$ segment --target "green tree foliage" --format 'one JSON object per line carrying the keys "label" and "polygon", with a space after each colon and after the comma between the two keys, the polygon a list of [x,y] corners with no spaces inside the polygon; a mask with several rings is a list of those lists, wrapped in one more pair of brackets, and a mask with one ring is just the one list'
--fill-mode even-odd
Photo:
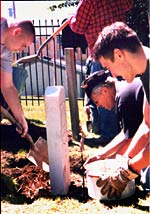
{"label": "green tree foliage", "polygon": [[134,0],[134,4],[132,9],[128,12],[127,17],[127,23],[131,28],[135,30],[143,44],[147,46],[149,46],[149,23],[148,19],[149,13],[149,0]]}

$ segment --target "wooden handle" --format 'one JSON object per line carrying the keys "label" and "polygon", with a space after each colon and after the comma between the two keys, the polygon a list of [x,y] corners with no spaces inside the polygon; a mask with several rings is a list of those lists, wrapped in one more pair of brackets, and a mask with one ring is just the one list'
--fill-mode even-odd
{"label": "wooden handle", "polygon": [[12,115],[2,106],[1,105],[1,110],[2,114],[6,117],[6,119],[10,120],[10,122],[13,122],[11,123],[16,124],[16,121]]}

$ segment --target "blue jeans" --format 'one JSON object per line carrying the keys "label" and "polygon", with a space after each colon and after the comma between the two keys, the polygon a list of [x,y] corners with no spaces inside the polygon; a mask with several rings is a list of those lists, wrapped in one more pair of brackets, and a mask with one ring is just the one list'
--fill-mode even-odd
{"label": "blue jeans", "polygon": [[17,90],[19,95],[22,93],[25,87],[25,83],[28,76],[28,75],[26,71],[23,67],[24,66],[17,66],[19,67],[15,67],[11,68],[13,69],[13,81],[15,86]]}
{"label": "blue jeans", "polygon": [[100,132],[103,137],[107,139],[111,139],[110,140],[114,138],[120,131],[119,125],[116,113],[114,109],[110,110],[105,109],[105,108],[100,107],[98,108],[98,112],[100,123]]}
{"label": "blue jeans", "polygon": [[[25,87],[25,83],[28,76],[28,75],[25,69],[21,66],[16,66],[18,67],[12,67],[12,76],[14,84],[18,92],[19,97],[23,91]],[[0,93],[0,100],[1,106],[2,104],[4,108],[7,108],[8,106],[1,92]]]}

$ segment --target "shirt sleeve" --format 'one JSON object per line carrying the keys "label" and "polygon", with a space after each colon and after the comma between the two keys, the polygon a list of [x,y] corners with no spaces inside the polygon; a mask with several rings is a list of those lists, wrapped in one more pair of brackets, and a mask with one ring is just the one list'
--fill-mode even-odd
{"label": "shirt sleeve", "polygon": [[1,45],[1,71],[8,72],[12,72],[12,65],[13,59],[13,55],[2,43]]}
{"label": "shirt sleeve", "polygon": [[86,0],[81,0],[78,5],[75,15],[70,18],[70,27],[72,30],[73,31],[79,34],[85,34],[85,33],[90,22],[89,20],[90,20],[91,15],[93,12],[92,2],[87,1],[89,0],[84,1]]}

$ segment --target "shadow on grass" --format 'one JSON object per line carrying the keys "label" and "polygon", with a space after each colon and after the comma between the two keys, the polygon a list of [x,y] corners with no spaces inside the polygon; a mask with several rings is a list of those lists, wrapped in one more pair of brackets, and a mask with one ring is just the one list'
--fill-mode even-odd
{"label": "shadow on grass", "polygon": [[[108,141],[98,138],[85,138],[84,140],[84,144],[91,148],[99,148],[101,146],[103,147],[107,145],[110,141]],[[80,146],[80,140],[81,138],[80,135],[78,141],[70,140],[69,142],[69,146]]]}
{"label": "shadow on grass", "polygon": [[29,199],[24,195],[21,194],[17,192],[16,187],[14,183],[12,178],[10,176],[4,175],[2,172],[0,177],[1,189],[1,201],[6,201],[12,204],[22,204],[26,203],[29,204],[33,202],[33,200]]}
{"label": "shadow on grass", "polygon": [[109,139],[109,141],[107,140],[101,139],[103,138],[85,138],[84,143],[86,145],[92,148],[99,148],[101,145],[103,147],[107,145],[110,141]]}
{"label": "shadow on grass", "polygon": [[4,175],[2,179],[1,180],[1,201],[6,201],[10,203],[11,204],[25,204],[23,203],[29,204],[33,203],[36,200],[42,197],[43,198],[56,200],[59,196],[62,199],[68,198],[77,200],[82,203],[86,203],[90,198],[88,195],[88,191],[86,187],[78,186],[75,185],[74,182],[71,182],[68,193],[65,195],[57,195],[55,196],[51,195],[51,191],[48,192],[47,190],[41,190],[36,198],[30,199],[32,198],[28,198],[24,195],[16,191],[15,187],[12,181],[9,176]]}
{"label": "shadow on grass", "polygon": [[137,209],[144,211],[149,211],[149,206],[139,205],[138,203],[140,199],[146,199],[146,198],[148,194],[149,193],[145,191],[141,191],[138,187],[136,187],[135,192],[132,196],[125,199],[108,201],[104,200],[100,200],[100,203],[102,203],[106,206],[107,206],[112,209],[113,208],[117,206],[124,206],[129,207],[131,206]]}
{"label": "shadow on grass", "polygon": [[34,123],[38,125],[43,125],[43,121],[39,120],[32,119],[28,119],[29,124],[30,123]]}
{"label": "shadow on grass", "polygon": [[86,203],[90,198],[88,195],[88,189],[86,187],[78,186],[75,185],[74,182],[71,182],[71,183],[68,194],[66,195],[70,198],[72,198],[78,200],[79,202]]}
{"label": "shadow on grass", "polygon": [[[83,186],[76,186],[75,182],[71,182],[67,195],[61,195],[53,196],[51,195],[51,191],[43,190],[39,193],[37,198],[32,199],[28,198],[24,195],[19,193],[14,189],[13,184],[11,179],[5,175],[4,174],[3,180],[7,181],[7,186],[4,181],[2,182],[1,183],[1,189],[6,191],[1,191],[1,201],[4,200],[12,204],[23,204],[25,203],[30,204],[41,197],[44,198],[56,200],[59,196],[62,200],[66,198],[78,200],[81,203],[88,203],[89,200],[93,199],[88,195],[88,191],[87,187]],[[120,200],[108,201],[100,200],[100,203],[110,208],[111,209],[118,206],[127,207],[132,207],[139,210],[145,211],[149,211],[149,207],[148,206],[140,205],[138,203],[140,199],[146,199],[147,195],[147,191],[142,191],[137,187],[135,191],[135,194],[128,198]],[[9,185],[9,190],[8,188]]]}
{"label": "shadow on grass", "polygon": [[[140,210],[145,211],[149,211],[150,206],[139,205],[138,203],[140,199],[146,199],[148,193],[146,191],[142,191],[137,187],[134,194],[132,196],[125,199],[120,200],[108,201],[100,200],[99,202],[105,206],[109,207],[111,209],[118,206],[127,207],[131,207]],[[67,197],[72,198],[76,200],[77,200],[82,203],[86,203],[90,200],[92,200],[92,199],[88,194],[88,189],[85,187],[81,186],[77,186],[72,182],[68,192]],[[65,195],[64,197],[66,197]]]}
{"label": "shadow on grass", "polygon": [[[20,149],[24,149],[28,151],[30,148],[30,144],[26,139],[21,137],[16,131],[16,126],[14,125],[1,124],[0,128],[1,134],[1,149],[10,152],[15,153],[19,151]],[[46,128],[40,127],[35,125],[31,123],[28,124],[29,128],[29,133],[32,137],[34,142],[38,141],[37,140],[40,136],[46,139]]]}

